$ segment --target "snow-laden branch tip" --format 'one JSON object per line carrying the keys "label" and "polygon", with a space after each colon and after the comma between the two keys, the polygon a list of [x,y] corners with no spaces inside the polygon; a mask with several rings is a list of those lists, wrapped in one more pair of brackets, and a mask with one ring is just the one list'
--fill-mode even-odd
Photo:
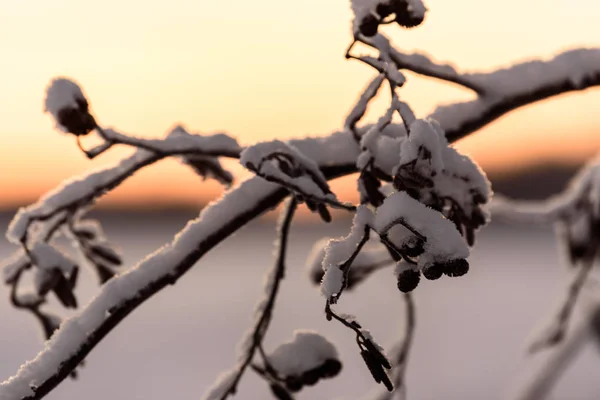
{"label": "snow-laden branch tip", "polygon": [[476,130],[510,111],[534,102],[567,92],[581,90],[600,85],[600,49],[574,49],[562,53],[549,60],[541,60],[519,63],[505,69],[491,72],[468,74],[467,78],[482,87],[484,95],[475,100],[438,107],[431,116],[443,125],[449,140],[455,141]]}
{"label": "snow-laden branch tip", "polygon": [[59,77],[51,81],[46,90],[46,97],[44,103],[44,110],[52,115],[56,123],[57,128],[65,132],[77,135],[85,135],[96,128],[96,123],[88,109],[89,105],[87,100],[78,84],[72,80],[64,77]]}

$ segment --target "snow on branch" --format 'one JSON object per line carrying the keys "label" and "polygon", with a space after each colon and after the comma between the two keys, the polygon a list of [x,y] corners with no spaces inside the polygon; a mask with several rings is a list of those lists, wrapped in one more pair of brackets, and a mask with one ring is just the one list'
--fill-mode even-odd
{"label": "snow on branch", "polygon": [[[454,224],[456,238],[463,234],[472,245],[473,231],[488,221],[481,207],[492,195],[487,178],[472,161],[455,152],[449,144],[516,108],[551,96],[600,84],[598,50],[583,50],[538,63],[521,64],[496,73],[464,74],[420,56],[406,56],[393,49],[386,38],[376,36],[378,25],[393,21],[404,27],[419,25],[426,14],[421,0],[354,0],[356,40],[372,43],[380,52],[378,59],[361,59],[382,74],[367,89],[361,101],[347,119],[345,130],[321,139],[312,138],[253,146],[242,163],[259,175],[236,186],[206,208],[178,234],[172,243],[160,249],[126,272],[108,280],[99,295],[73,317],[63,322],[37,357],[22,366],[16,375],[0,385],[0,399],[39,399],[46,395],[72,372],[98,343],[132,311],[167,285],[173,284],[207,252],[252,219],[275,207],[293,190],[299,199],[315,201],[313,205],[325,220],[327,214],[319,204],[346,207],[333,198],[325,180],[361,171],[364,207],[377,208],[360,234],[351,234],[346,244],[337,246],[344,257],[330,256],[333,292],[338,298],[349,277],[338,263],[355,261],[373,227],[391,258],[397,261],[400,275],[410,270],[413,276],[422,270],[427,278],[437,279],[439,271],[428,270],[440,260],[454,262],[450,276],[463,274],[469,266],[461,256],[467,253],[453,242],[436,243],[436,232],[421,232],[416,226],[431,212],[437,213],[435,226]],[[37,232],[48,231],[47,245],[58,228],[100,196],[117,186],[136,171],[167,156],[179,156],[203,176],[217,176],[224,183],[231,182],[216,157],[238,157],[241,150],[234,140],[225,135],[206,137],[188,134],[182,128],[163,140],[141,139],[99,127],[79,86],[72,81],[60,78],[52,82],[47,92],[46,110],[51,113],[60,129],[80,137],[95,130],[106,142],[84,153],[93,158],[119,143],[136,147],[135,153],[114,166],[68,181],[33,205],[20,210],[10,225],[8,236],[12,242],[23,245],[22,251],[3,268],[5,281],[15,283],[32,262],[29,244]],[[438,108],[432,117],[440,123],[416,121],[407,104],[400,101],[393,91],[403,83],[402,68],[463,85],[480,94],[477,100]],[[368,332],[349,316],[336,314],[327,301],[326,317],[335,319],[356,333],[361,355],[374,378],[391,390],[393,384],[386,372],[392,365]],[[395,101],[391,110],[401,115],[404,125],[395,125],[385,115],[379,128],[365,138],[360,137],[370,128],[355,128],[384,78],[389,82]],[[416,220],[385,204],[385,198],[401,199]],[[36,301],[12,291],[10,299],[34,312]],[[58,325],[50,315],[42,317],[46,331],[52,333]],[[382,181],[392,181],[399,194],[383,194]],[[398,281],[399,288],[409,292],[417,284]],[[498,88],[498,79],[511,79],[518,83]],[[266,362],[264,368],[253,366],[254,371],[266,377],[269,373]],[[529,78],[530,71],[548,75],[548,79]],[[93,238],[84,239],[76,233],[76,217],[70,232],[94,245]],[[392,214],[396,223],[392,228],[389,219],[378,214]],[[76,279],[63,270],[69,286]],[[580,260],[590,255],[573,252]],[[412,201],[428,211],[408,205]],[[104,251],[104,258],[115,256],[109,251]],[[225,382],[233,383],[234,373]],[[447,140],[441,140],[444,131]]]}
{"label": "snow on branch", "polygon": [[483,95],[475,100],[438,107],[431,116],[443,125],[449,141],[455,141],[480,128],[501,116],[517,108],[557,95],[572,91],[581,90],[600,85],[600,49],[580,49],[563,52],[550,60],[531,61],[517,64],[503,70],[467,75],[468,79],[475,82],[483,88]]}
{"label": "snow on branch", "polygon": [[240,162],[247,168],[259,176],[269,181],[278,183],[295,193],[297,199],[304,202],[311,211],[318,213],[325,222],[331,222],[331,215],[325,205],[352,211],[355,207],[353,205],[340,203],[330,189],[326,179],[316,163],[292,145],[278,140],[264,142],[248,147],[242,152]]}
{"label": "snow on branch", "polygon": [[191,154],[203,156],[217,156],[237,158],[242,150],[235,139],[225,134],[221,133],[208,136],[188,133],[182,126],[176,126],[167,136],[165,139],[148,139],[135,137],[123,134],[111,129],[102,129],[100,133],[103,138],[107,141],[114,144],[123,144],[147,150],[163,155],[174,155]]}

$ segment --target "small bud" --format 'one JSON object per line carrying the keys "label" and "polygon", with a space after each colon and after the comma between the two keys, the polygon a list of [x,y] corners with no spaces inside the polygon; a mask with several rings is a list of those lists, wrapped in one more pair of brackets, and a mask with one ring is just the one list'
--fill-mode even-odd
{"label": "small bud", "polygon": [[86,135],[96,128],[96,123],[93,117],[88,110],[89,105],[79,86],[71,80],[64,78],[57,78],[52,81],[46,90],[45,111],[50,113],[56,121],[58,127],[63,131],[77,135]]}
{"label": "small bud", "polygon": [[398,276],[398,281],[397,285],[399,290],[404,293],[408,293],[415,289],[418,285],[420,280],[420,272],[410,269],[401,272]]}
{"label": "small bud", "polygon": [[444,268],[444,273],[448,276],[453,277],[457,277],[465,275],[469,269],[469,262],[465,259],[458,259],[454,260],[451,260],[443,264]]}

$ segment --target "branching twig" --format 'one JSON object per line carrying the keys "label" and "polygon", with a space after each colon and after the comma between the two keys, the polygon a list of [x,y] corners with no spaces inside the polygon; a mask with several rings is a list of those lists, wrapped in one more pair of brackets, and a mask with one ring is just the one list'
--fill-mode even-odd
{"label": "branching twig", "polygon": [[[262,351],[262,342],[269,326],[281,282],[285,274],[285,263],[289,232],[292,220],[297,206],[297,202],[293,196],[291,196],[282,214],[280,225],[278,229],[277,246],[277,257],[271,271],[267,274],[265,286],[266,303],[262,298],[259,302],[256,311],[256,322],[246,338],[242,343],[242,347],[248,347],[240,349],[245,353],[241,357],[239,364],[235,367],[236,371],[234,378],[230,380],[227,388],[218,388],[222,391],[219,399],[224,400],[236,392],[237,386],[245,371],[252,361],[257,350]],[[249,343],[243,343],[248,339]],[[210,394],[207,398],[211,399]]]}
{"label": "branching twig", "polygon": [[561,342],[564,338],[575,306],[580,294],[586,283],[594,264],[593,259],[585,261],[584,265],[579,266],[575,277],[569,286],[567,297],[564,301],[552,324],[544,334],[529,347],[529,351],[533,353],[555,345]]}

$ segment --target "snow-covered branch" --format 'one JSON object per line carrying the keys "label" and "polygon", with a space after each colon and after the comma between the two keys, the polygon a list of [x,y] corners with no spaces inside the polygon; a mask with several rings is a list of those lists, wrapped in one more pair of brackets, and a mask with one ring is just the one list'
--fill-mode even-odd
{"label": "snow-covered branch", "polygon": [[[258,143],[243,150],[232,137],[222,134],[206,136],[191,134],[178,126],[164,139],[143,139],[98,126],[81,87],[67,78],[58,78],[49,85],[45,106],[62,131],[76,136],[79,146],[90,159],[110,150],[116,143],[136,147],[135,153],[117,164],[68,181],[33,204],[18,211],[9,228],[7,237],[22,248],[3,268],[5,282],[12,285],[11,299],[15,305],[33,312],[51,338],[37,357],[22,366],[17,374],[0,385],[0,400],[41,399],[70,374],[96,345],[130,313],[161,289],[176,282],[207,252],[250,221],[277,206],[292,190],[295,197],[283,223],[281,251],[266,289],[266,303],[259,306],[259,315],[241,360],[208,398],[224,398],[233,393],[240,377],[248,365],[270,382],[274,394],[286,399],[286,393],[336,374],[340,367],[335,349],[323,336],[310,332],[297,332],[293,339],[268,356],[261,347],[282,275],[285,237],[296,201],[303,201],[326,221],[332,219],[325,205],[357,211],[354,228],[347,237],[331,242],[322,258],[323,292],[326,296],[326,315],[354,331],[361,354],[374,379],[392,390],[392,381],[401,386],[414,324],[414,311],[410,295],[405,295],[409,308],[405,343],[394,356],[396,367],[391,380],[385,371],[393,368],[383,351],[351,315],[336,314],[331,307],[346,288],[379,267],[368,263],[353,276],[352,272],[371,233],[375,232],[390,258],[397,262],[397,286],[404,293],[417,287],[421,274],[428,279],[463,275],[470,267],[466,260],[478,229],[488,222],[485,206],[493,194],[484,173],[472,160],[453,149],[450,144],[515,108],[559,94],[600,84],[600,50],[586,49],[567,52],[551,60],[524,63],[490,73],[466,74],[421,55],[406,55],[393,48],[388,39],[376,33],[380,24],[395,22],[404,27],[418,26],[424,19],[426,8],[421,0],[353,0],[355,38],[380,50],[377,57],[350,55],[351,45],[346,56],[360,60],[377,71],[378,75],[368,86],[344,124],[344,130],[323,138]],[[62,226],[88,260],[95,263],[100,259],[118,264],[121,258],[80,218],[96,199],[119,185],[138,170],[168,156],[177,156],[203,177],[211,176],[229,186],[233,176],[220,165],[219,157],[240,158],[241,164],[258,175],[241,183],[210,204],[168,244],[122,274],[112,277],[111,269],[98,269],[104,288],[88,305],[58,327],[57,320],[39,313],[40,298],[18,294],[16,286],[21,274],[35,266],[37,296],[54,291],[65,306],[74,307],[77,302],[71,292],[77,278],[78,266],[51,244],[54,235]],[[589,238],[598,239],[599,210],[596,186],[582,183],[541,218],[559,218],[574,264],[595,259],[597,251]],[[438,108],[428,119],[417,119],[409,106],[395,93],[405,82],[404,69],[458,84],[477,92],[478,99]],[[360,171],[361,206],[340,204],[326,181]],[[391,90],[392,103],[376,124],[357,127],[371,101],[386,80]],[[78,139],[95,131],[105,142],[86,151]],[[302,370],[293,370],[281,359],[306,351]],[[256,349],[263,356],[264,366],[250,364]],[[393,114],[398,113],[404,123],[392,124]],[[575,284],[578,294],[587,274]],[[381,182],[391,182],[387,190]]]}
{"label": "snow-covered branch", "polygon": [[445,128],[447,138],[451,141],[455,141],[482,127],[514,109],[564,93],[581,90],[600,85],[600,49],[584,49],[565,51],[549,60],[538,60],[519,63],[507,68],[485,73],[473,73],[467,75],[467,79],[483,89],[483,93],[475,100],[438,107],[431,116]]}

